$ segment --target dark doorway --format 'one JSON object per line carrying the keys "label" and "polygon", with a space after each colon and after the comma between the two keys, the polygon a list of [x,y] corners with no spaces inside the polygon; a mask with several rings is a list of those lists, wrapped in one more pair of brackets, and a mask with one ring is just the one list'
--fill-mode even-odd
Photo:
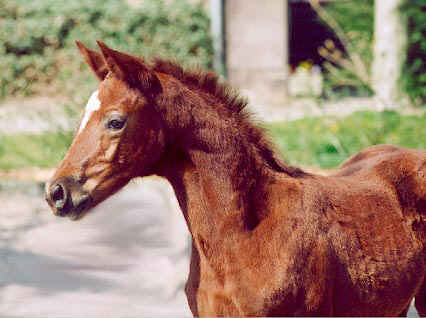
{"label": "dark doorway", "polygon": [[323,45],[324,41],[330,38],[342,52],[344,50],[343,46],[337,38],[333,31],[322,22],[321,22],[319,18],[308,2],[301,0],[289,0],[289,62],[292,69],[296,68],[301,62],[308,61],[313,64],[321,66],[325,60],[318,52],[318,48]]}

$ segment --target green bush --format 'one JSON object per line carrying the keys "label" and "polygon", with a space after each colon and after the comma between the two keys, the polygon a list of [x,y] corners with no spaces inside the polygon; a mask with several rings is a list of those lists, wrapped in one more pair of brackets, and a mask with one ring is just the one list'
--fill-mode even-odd
{"label": "green bush", "polygon": [[[426,5],[424,0],[405,0],[401,8],[402,17],[407,21],[407,30],[408,40],[406,61],[403,66],[400,82],[403,89],[410,98],[416,104],[426,104],[426,62],[424,57],[426,56]],[[325,6],[327,13],[334,19],[351,42],[352,47],[347,49],[358,55],[370,71],[373,60],[373,51],[372,47],[374,32],[374,0],[356,0],[358,1],[332,2]],[[326,62],[324,66],[326,70],[325,75],[324,89],[327,96],[339,95],[371,95],[373,92],[370,85],[356,76],[356,72],[351,72],[344,68],[330,62]]]}
{"label": "green bush", "polygon": [[209,18],[201,4],[195,5],[185,0],[176,0],[169,5],[161,0],[144,0],[139,7],[129,7],[123,0],[70,0],[66,1],[48,0],[29,1],[25,0],[0,0],[0,71],[2,75],[0,85],[0,97],[15,95],[26,95],[41,92],[67,94],[77,91],[85,90],[94,79],[79,56],[74,41],[79,40],[89,46],[94,47],[97,38],[116,48],[149,58],[153,56],[171,57],[186,64],[195,64],[208,69],[212,62],[212,46],[209,34]]}
{"label": "green bush", "polygon": [[424,0],[406,0],[401,9],[402,14],[407,20],[407,33],[408,37],[407,56],[402,72],[401,83],[406,93],[415,104],[426,104],[426,63],[425,59],[426,53],[426,4]]}
{"label": "green bush", "polygon": [[[329,26],[339,37],[334,21],[340,29],[346,40],[351,45],[345,47],[346,52],[341,52],[331,43],[326,42],[320,52],[328,61],[324,63],[323,67],[325,68],[324,79],[324,87],[325,95],[329,98],[347,96],[370,96],[374,93],[371,88],[370,73],[373,60],[373,50],[372,46],[374,33],[374,0],[355,0],[357,1],[330,2],[323,7],[327,16],[323,16],[322,22]],[[357,55],[365,68],[366,74],[359,73],[359,66],[351,59],[351,54]],[[351,65],[345,68],[344,65]]]}

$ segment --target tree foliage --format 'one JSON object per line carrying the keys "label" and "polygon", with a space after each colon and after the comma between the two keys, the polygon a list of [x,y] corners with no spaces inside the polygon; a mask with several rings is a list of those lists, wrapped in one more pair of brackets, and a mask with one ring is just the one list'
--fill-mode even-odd
{"label": "tree foliage", "polygon": [[343,53],[334,42],[330,40],[326,41],[323,46],[319,48],[319,53],[328,60],[323,66],[325,70],[324,78],[325,82],[325,93],[327,97],[352,95],[359,96],[370,96],[373,92],[371,86],[371,67],[373,60],[373,50],[372,45],[373,41],[374,19],[374,0],[364,0],[336,2],[331,2],[321,7],[318,2],[311,0],[311,4],[318,14],[322,22],[326,24],[334,31],[344,47]]}
{"label": "tree foliage", "polygon": [[404,4],[401,8],[402,17],[407,20],[407,35],[408,39],[407,48],[407,56],[402,71],[401,83],[405,91],[415,104],[426,104],[426,4],[424,0],[405,0]]}
{"label": "tree foliage", "polygon": [[84,88],[93,78],[79,56],[74,41],[79,40],[93,48],[96,39],[100,39],[115,48],[146,57],[157,56],[172,57],[180,62],[199,65],[207,68],[211,66],[212,46],[209,34],[209,18],[201,4],[195,5],[185,0],[177,0],[169,4],[161,0],[144,0],[139,7],[129,7],[123,0],[70,0],[66,1],[48,0],[29,1],[25,0],[0,0],[0,70],[2,75],[0,85],[0,97],[12,95],[27,95],[42,91],[65,94]]}

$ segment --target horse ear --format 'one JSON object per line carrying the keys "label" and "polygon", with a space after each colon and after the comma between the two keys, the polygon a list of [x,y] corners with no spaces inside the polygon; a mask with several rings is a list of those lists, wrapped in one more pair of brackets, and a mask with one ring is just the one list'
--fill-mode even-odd
{"label": "horse ear", "polygon": [[142,60],[128,54],[111,49],[102,42],[101,41],[97,41],[100,48],[108,69],[120,79],[125,81],[134,87],[137,87],[141,89],[143,93],[154,96],[155,95],[162,91],[161,84],[156,74],[147,68]]}
{"label": "horse ear", "polygon": [[85,47],[81,42],[77,41],[75,41],[76,44],[81,54],[86,62],[90,67],[100,81],[104,80],[109,71],[104,60],[103,56],[99,53],[93,50],[91,50]]}

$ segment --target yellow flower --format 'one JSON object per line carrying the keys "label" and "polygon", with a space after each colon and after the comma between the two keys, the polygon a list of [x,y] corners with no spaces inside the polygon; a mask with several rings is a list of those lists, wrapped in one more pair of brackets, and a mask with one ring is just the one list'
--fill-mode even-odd
{"label": "yellow flower", "polygon": [[299,66],[299,67],[309,70],[311,69],[312,65],[311,61],[304,61],[300,63]]}

